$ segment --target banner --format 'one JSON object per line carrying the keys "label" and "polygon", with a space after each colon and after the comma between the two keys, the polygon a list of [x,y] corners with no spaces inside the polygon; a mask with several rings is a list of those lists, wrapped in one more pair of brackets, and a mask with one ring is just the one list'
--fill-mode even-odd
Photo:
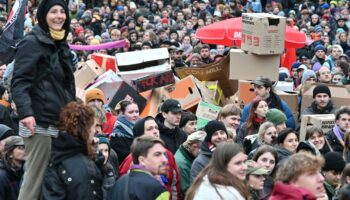
{"label": "banner", "polygon": [[118,40],[120,41],[116,41],[105,43],[100,44],[96,45],[69,45],[69,46],[71,50],[84,51],[100,50],[105,49],[117,48],[121,48],[125,47],[127,43],[126,42],[125,40]]}
{"label": "banner", "polygon": [[4,27],[3,32],[0,38],[0,66],[4,64],[6,64],[10,63],[14,59],[16,47],[17,43],[23,38],[24,32],[24,28],[25,10],[27,2],[27,0],[16,0],[9,15],[7,22]]}

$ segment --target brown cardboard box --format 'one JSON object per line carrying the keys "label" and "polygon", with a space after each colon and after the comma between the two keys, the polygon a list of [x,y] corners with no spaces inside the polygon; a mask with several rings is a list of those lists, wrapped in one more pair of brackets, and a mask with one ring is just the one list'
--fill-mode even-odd
{"label": "brown cardboard box", "polygon": [[242,30],[241,45],[241,49],[247,51],[260,55],[266,55],[281,54],[284,50],[285,34],[286,18],[280,16],[264,13],[243,13],[242,18]]}
{"label": "brown cardboard box", "polygon": [[239,80],[239,91],[238,89],[239,94],[238,101],[240,106],[244,106],[246,105],[253,100],[256,96],[255,92],[254,91],[254,87],[252,83],[252,81]]}
{"label": "brown cardboard box", "polygon": [[142,93],[142,97],[143,95],[147,100],[146,106],[145,107],[143,111],[141,112],[140,117],[144,118],[144,117],[148,116],[152,116],[155,117],[160,111],[160,107],[163,102],[168,98],[166,94],[166,91],[161,88],[157,88],[150,91],[150,95],[148,95],[149,92],[147,91]]}
{"label": "brown cardboard box", "polygon": [[306,134],[306,130],[308,126],[313,125],[318,127],[322,129],[323,133],[325,134],[332,129],[335,123],[335,115],[333,114],[323,114],[319,115],[303,115],[302,118],[300,128],[300,135],[299,140],[304,142]]}
{"label": "brown cardboard box", "polygon": [[197,130],[205,126],[209,121],[217,119],[218,113],[220,112],[221,108],[222,107],[217,106],[204,102],[199,102],[196,112],[197,120]]}
{"label": "brown cardboard box", "polygon": [[207,88],[197,79],[194,76],[190,75],[178,81],[174,84],[173,85],[165,86],[162,88],[167,92],[166,96],[169,98],[176,99],[181,103],[182,109],[186,110],[191,108],[197,105],[200,101],[204,101],[212,104],[213,103],[210,97],[210,92],[208,88]]}
{"label": "brown cardboard box", "polygon": [[[349,91],[345,86],[339,85],[330,85],[330,84],[326,86],[328,86],[331,92],[332,98],[331,98],[335,107],[340,107],[344,105],[350,106],[350,95]],[[306,107],[310,106],[313,101],[314,101],[313,96],[313,91],[316,86],[317,85],[313,85],[307,89],[305,89],[302,96],[301,111],[303,111]]]}
{"label": "brown cardboard box", "polygon": [[177,74],[181,79],[189,75],[193,75],[196,78],[201,81],[216,81],[218,80],[222,90],[225,97],[229,97],[235,94],[238,89],[238,79],[236,80],[229,80],[229,78],[230,56],[226,56],[221,60],[220,61],[209,64],[202,65],[198,67],[186,67],[176,68],[176,72]]}
{"label": "brown cardboard box", "polygon": [[248,52],[245,52],[240,49],[230,49],[230,67],[229,76],[230,80],[255,80],[257,76],[261,76],[262,75],[269,78],[273,81],[277,81],[279,76],[279,72],[280,56],[278,55],[259,56]]}
{"label": "brown cardboard box", "polygon": [[274,91],[280,98],[286,102],[293,113],[295,121],[299,120],[298,119],[298,94],[294,92],[292,92],[288,93],[280,90],[276,90],[276,88]]}
{"label": "brown cardboard box", "polygon": [[104,70],[93,60],[89,60],[84,63],[81,64],[74,73],[75,79],[75,83],[77,88],[85,89],[87,86],[95,80],[95,78],[104,73]]}

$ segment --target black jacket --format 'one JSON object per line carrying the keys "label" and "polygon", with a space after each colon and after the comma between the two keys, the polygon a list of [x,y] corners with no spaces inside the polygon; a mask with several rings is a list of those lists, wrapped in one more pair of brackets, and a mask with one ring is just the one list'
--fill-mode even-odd
{"label": "black jacket", "polygon": [[61,108],[71,101],[75,100],[75,85],[73,72],[72,55],[66,42],[52,40],[39,26],[35,26],[31,32],[19,43],[15,58],[13,77],[11,83],[11,88],[13,99],[16,104],[20,120],[29,116],[34,116],[37,124],[47,128],[50,125],[55,125],[58,120],[58,115]]}
{"label": "black jacket", "polygon": [[343,152],[343,148],[344,149],[342,145],[337,138],[334,132],[333,133],[333,129],[332,129],[326,134],[326,138],[330,145],[333,150],[334,151],[340,153],[342,156]]}
{"label": "black jacket", "polygon": [[176,128],[172,129],[170,129],[164,126],[164,119],[161,113],[159,113],[156,117],[157,122],[159,126],[160,137],[164,142],[166,145],[168,150],[169,150],[174,154],[175,154],[177,150],[182,143],[186,141],[187,137],[187,135],[177,126]]}
{"label": "black jacket", "polygon": [[73,200],[103,200],[103,195],[102,189],[103,181],[103,176],[100,168],[98,168],[94,161],[90,160],[87,156],[84,143],[80,140],[69,134],[60,132],[58,138],[52,142],[52,152],[49,165],[45,174],[42,193],[45,200],[54,200],[58,199]]}
{"label": "black jacket", "polygon": [[3,160],[0,160],[0,199],[9,200],[17,200],[18,198],[20,186],[20,182],[23,174],[23,170],[20,168],[21,169],[16,169],[12,167],[11,167],[9,163]]}

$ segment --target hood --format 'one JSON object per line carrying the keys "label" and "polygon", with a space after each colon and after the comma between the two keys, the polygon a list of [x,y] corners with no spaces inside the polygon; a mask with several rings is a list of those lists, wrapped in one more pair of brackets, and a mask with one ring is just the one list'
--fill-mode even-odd
{"label": "hood", "polygon": [[71,135],[64,132],[60,132],[58,138],[52,141],[52,147],[51,162],[54,166],[55,165],[62,162],[64,160],[76,155],[80,153],[85,154],[87,154],[86,148],[84,142],[79,139]]}
{"label": "hood", "polygon": [[327,114],[331,113],[331,112],[333,109],[333,104],[332,100],[330,100],[327,105],[325,109],[322,109],[322,110],[318,108],[314,100],[313,103],[312,101],[311,107],[314,112],[318,114]]}
{"label": "hood", "polygon": [[159,130],[160,134],[169,136],[170,137],[175,137],[177,132],[178,127],[177,127],[173,129],[171,129],[165,126],[164,124],[164,120],[165,120],[163,116],[162,117],[162,113],[158,113],[155,118],[157,123],[159,127]]}
{"label": "hood", "polygon": [[316,200],[316,197],[306,190],[302,188],[299,188],[288,184],[280,183],[282,182],[277,182],[274,187],[271,195],[269,199],[272,200],[286,200],[284,199],[293,200]]}

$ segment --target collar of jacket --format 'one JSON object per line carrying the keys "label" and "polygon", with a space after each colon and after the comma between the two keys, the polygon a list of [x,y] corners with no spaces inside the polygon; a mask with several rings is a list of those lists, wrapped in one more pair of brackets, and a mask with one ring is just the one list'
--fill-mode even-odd
{"label": "collar of jacket", "polygon": [[179,150],[184,156],[184,157],[192,163],[196,157],[183,146],[183,145],[184,144],[180,145]]}
{"label": "collar of jacket", "polygon": [[37,39],[41,42],[47,44],[55,46],[55,42],[51,37],[49,33],[47,33],[37,25],[36,24],[32,30],[32,32]]}

